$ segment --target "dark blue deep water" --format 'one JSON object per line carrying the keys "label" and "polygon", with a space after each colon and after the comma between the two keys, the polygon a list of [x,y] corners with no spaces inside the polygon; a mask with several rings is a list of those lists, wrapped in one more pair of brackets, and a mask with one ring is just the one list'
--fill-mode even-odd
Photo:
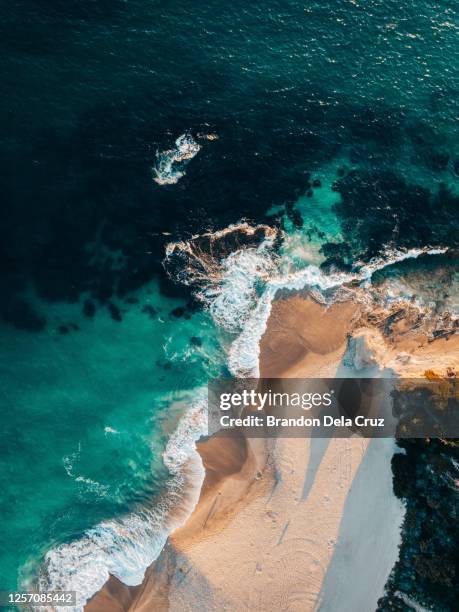
{"label": "dark blue deep water", "polygon": [[[367,260],[389,247],[458,246],[459,164],[459,29],[456,1],[405,0],[239,1],[206,0],[161,2],[152,0],[13,0],[1,2],[0,43],[2,95],[0,99],[0,399],[4,421],[0,437],[0,588],[14,588],[34,575],[48,549],[74,540],[102,521],[112,519],[161,492],[168,473],[160,458],[172,426],[165,415],[184,389],[194,388],[223,365],[211,323],[185,287],[172,283],[162,265],[166,244],[205,230],[219,230],[242,219],[277,224],[319,245],[322,270],[347,269],[358,260]],[[161,185],[153,181],[157,151],[169,150],[181,134],[192,134],[202,147],[177,183]],[[431,568],[436,564],[434,551],[432,565],[422,565],[422,572],[400,569],[406,593],[423,593],[424,602],[438,601],[441,610],[450,610],[457,595],[457,578],[444,583]],[[442,552],[442,562],[458,567],[452,544]],[[422,479],[406,495],[421,495]]]}

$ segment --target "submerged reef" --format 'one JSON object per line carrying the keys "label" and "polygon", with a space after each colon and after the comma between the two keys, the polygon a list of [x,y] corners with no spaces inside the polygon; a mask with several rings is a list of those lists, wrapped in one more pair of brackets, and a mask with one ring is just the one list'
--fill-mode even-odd
{"label": "submerged reef", "polygon": [[340,201],[335,205],[336,212],[340,220],[345,241],[338,243],[328,243],[323,246],[323,253],[328,259],[326,265],[331,262],[344,269],[359,258],[366,260],[378,255],[384,247],[392,246],[409,248],[436,245],[455,247],[459,246],[459,236],[455,225],[459,211],[459,197],[451,192],[442,182],[437,191],[431,191],[420,185],[410,184],[393,171],[380,171],[354,170],[334,183],[333,189],[341,195]]}
{"label": "submerged reef", "polygon": [[[300,228],[309,220],[293,208],[299,197],[323,189],[316,171],[347,150],[353,170],[341,165],[335,186],[343,200],[336,206],[344,241],[323,246],[325,255],[334,266],[351,266],[357,258],[370,257],[391,242],[401,247],[434,243],[448,246],[457,243],[453,223],[459,200],[444,186],[429,189],[408,183],[393,170],[408,145],[418,170],[438,173],[441,181],[458,166],[454,152],[446,142],[437,150],[442,136],[395,107],[373,104],[371,110],[345,97],[339,105],[321,103],[330,96],[315,83],[306,105],[301,91],[271,92],[268,107],[264,98],[255,97],[249,109],[228,107],[224,113],[218,100],[205,108],[206,124],[202,124],[202,107],[187,100],[185,118],[179,110],[142,95],[114,104],[102,104],[77,110],[65,128],[53,124],[52,116],[34,123],[25,140],[12,138],[10,147],[0,153],[3,172],[0,181],[4,204],[0,213],[0,277],[4,291],[0,308],[0,318],[28,330],[40,329],[45,324],[27,301],[25,290],[31,286],[46,301],[90,299],[96,309],[118,296],[122,299],[157,276],[163,295],[188,297],[188,289],[171,281],[162,265],[166,245],[208,230],[213,232],[244,219],[253,224],[282,222],[265,214],[273,206],[284,205],[295,227]],[[177,184],[158,184],[152,179],[157,151],[166,151],[186,128],[202,147]],[[15,314],[17,299],[23,301],[22,316]],[[219,135],[210,142],[198,135],[202,133]],[[84,307],[86,316],[92,317],[93,307]]]}

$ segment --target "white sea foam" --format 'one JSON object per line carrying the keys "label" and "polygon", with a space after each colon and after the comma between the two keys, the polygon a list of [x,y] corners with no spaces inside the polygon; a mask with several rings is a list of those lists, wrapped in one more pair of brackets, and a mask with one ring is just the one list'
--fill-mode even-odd
{"label": "white sea foam", "polygon": [[184,166],[200,151],[201,147],[189,133],[184,133],[175,140],[175,148],[170,149],[156,152],[157,163],[153,170],[155,176],[153,180],[160,185],[168,185],[175,184],[185,175]]}
{"label": "white sea foam", "polygon": [[265,241],[257,248],[249,248],[231,253],[222,264],[221,282],[203,289],[202,296],[209,306],[210,311],[216,324],[229,331],[238,332],[249,317],[260,298],[259,291],[268,283],[271,276],[275,271],[277,266],[277,261],[271,249],[270,241]]}
{"label": "white sea foam", "polygon": [[137,585],[142,582],[145,570],[158,556],[171,532],[185,522],[197,503],[204,476],[203,466],[195,447],[195,442],[206,430],[206,389],[200,389],[195,395],[192,405],[186,412],[169,440],[163,457],[170,474],[165,494],[151,503],[117,519],[103,521],[75,541],[57,546],[47,553],[39,577],[39,589],[46,591],[76,591],[79,599],[74,611],[80,611],[88,599],[101,589],[111,573],[127,585]]}

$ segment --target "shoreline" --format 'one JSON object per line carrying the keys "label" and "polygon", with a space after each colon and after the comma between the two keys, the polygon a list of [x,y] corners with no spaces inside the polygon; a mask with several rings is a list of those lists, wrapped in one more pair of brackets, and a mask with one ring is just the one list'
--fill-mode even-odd
{"label": "shoreline", "polygon": [[[163,550],[147,571],[142,585],[130,589],[112,578],[85,608],[89,611],[120,610],[194,610],[200,607],[210,610],[232,609],[251,610],[287,609],[292,610],[332,610],[333,602],[347,600],[352,609],[363,610],[374,608],[398,555],[403,508],[392,492],[392,474],[390,460],[394,446],[393,440],[337,439],[324,440],[282,439],[278,440],[210,438],[196,444],[205,469],[205,476],[197,506],[183,525],[171,533]],[[457,348],[459,337],[440,338],[431,342],[406,318],[401,330],[385,338],[379,321],[368,322],[366,308],[351,301],[337,302],[327,307],[301,294],[274,301],[266,331],[260,343],[260,370],[262,376],[305,377],[330,377],[360,371],[372,372],[376,368],[401,376],[414,377],[423,375],[434,359],[441,374],[451,364],[450,349]],[[349,550],[352,554],[354,572],[366,572],[366,594],[350,590],[345,578],[350,571]],[[375,546],[380,552],[379,563],[364,564]],[[357,525],[363,521],[367,534],[363,539]],[[293,356],[282,370],[286,352]],[[368,499],[374,512],[368,513]]]}

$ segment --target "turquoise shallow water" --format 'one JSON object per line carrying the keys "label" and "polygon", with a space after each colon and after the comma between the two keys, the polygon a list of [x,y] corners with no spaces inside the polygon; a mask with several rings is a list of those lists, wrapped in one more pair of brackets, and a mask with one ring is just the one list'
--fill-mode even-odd
{"label": "turquoise shallow water", "polygon": [[[45,332],[32,334],[3,327],[0,366],[3,374],[1,389],[4,425],[1,436],[2,459],[0,464],[1,506],[3,521],[1,556],[1,584],[10,589],[18,586],[18,569],[24,578],[51,545],[77,537],[100,520],[125,512],[160,492],[168,473],[161,458],[168,438],[175,428],[181,411],[171,409],[171,404],[185,390],[200,385],[218,359],[218,345],[213,337],[209,318],[199,312],[187,319],[178,319],[170,312],[183,305],[181,300],[163,298],[154,283],[132,296],[140,302],[131,306],[122,323],[113,320],[107,311],[99,311],[93,320],[85,319],[76,305],[36,306],[46,310],[50,323]],[[69,332],[63,335],[58,330],[61,325],[68,325]]]}

